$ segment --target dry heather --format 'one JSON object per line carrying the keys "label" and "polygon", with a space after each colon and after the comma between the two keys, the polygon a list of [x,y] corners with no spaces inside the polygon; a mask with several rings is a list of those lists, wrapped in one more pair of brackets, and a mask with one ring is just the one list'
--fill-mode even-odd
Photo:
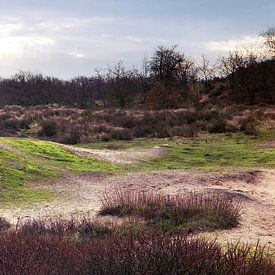
{"label": "dry heather", "polygon": [[[230,245],[224,250],[214,241],[210,241],[200,238],[189,238],[185,235],[157,234],[146,234],[140,233],[140,235],[129,234],[127,238],[113,233],[109,235],[107,231],[86,220],[82,221],[76,220],[63,221],[58,219],[54,222],[40,221],[31,221],[26,225],[21,225],[15,230],[2,232],[0,236],[0,274],[7,274],[127,274],[250,274],[274,274],[275,266],[267,250],[258,246],[254,247],[250,246]],[[83,239],[79,237],[83,232],[87,238]],[[89,234],[96,231],[100,235]]]}
{"label": "dry heather", "polygon": [[110,109],[83,109],[61,106],[54,104],[33,107],[7,106],[0,110],[0,134],[4,135],[31,136],[48,139],[62,143],[73,144],[81,142],[88,142],[97,139],[108,140],[112,139],[127,140],[134,138],[147,137],[156,137],[160,138],[178,136],[189,137],[196,136],[200,131],[217,132],[229,132],[238,130],[242,130],[249,134],[256,134],[259,125],[259,121],[264,121],[268,125],[273,125],[274,119],[274,114],[271,107],[270,111],[260,108],[255,111],[251,110],[247,110],[245,106],[233,106],[219,110],[210,106],[199,109],[186,109],[159,111],[126,110]]}
{"label": "dry heather", "polygon": [[83,109],[61,106],[55,104],[32,107],[7,106],[0,110],[0,134],[4,135],[31,136],[48,139],[62,143],[73,144],[81,142],[88,142],[97,139],[107,140],[114,139],[125,140],[142,137],[151,137],[196,136],[200,131],[217,132],[228,132],[240,129],[248,133],[254,134],[257,130],[258,121],[274,119],[274,113],[265,113],[259,109],[256,113],[249,111],[246,113],[241,111],[245,109],[243,106],[226,108],[222,110],[218,110],[210,107],[206,107],[199,109],[186,109],[159,111],[150,111],[103,109],[99,110],[93,109]]}
{"label": "dry heather", "polygon": [[186,229],[188,233],[197,230],[223,229],[236,227],[239,223],[240,217],[241,206],[239,202],[233,201],[228,199],[224,196],[211,193],[192,193],[181,195],[166,195],[155,193],[150,193],[118,190],[114,193],[110,194],[106,193],[102,200],[103,206],[100,212],[101,215],[115,215],[120,216],[135,215],[144,218],[149,221],[148,226],[152,225],[156,228],[166,231],[178,229]]}

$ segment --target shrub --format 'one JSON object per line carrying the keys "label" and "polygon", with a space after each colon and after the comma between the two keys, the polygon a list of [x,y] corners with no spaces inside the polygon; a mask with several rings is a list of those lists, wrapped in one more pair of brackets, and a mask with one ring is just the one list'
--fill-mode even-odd
{"label": "shrub", "polygon": [[163,109],[167,109],[178,108],[180,104],[180,96],[179,92],[175,90],[171,87],[167,87],[162,83],[156,83],[147,93],[146,98],[146,102],[149,108],[152,109],[158,110]]}
{"label": "shrub", "polygon": [[111,134],[111,139],[124,140],[131,140],[133,137],[131,131],[127,129],[123,129],[121,130],[117,130],[112,133]]}
{"label": "shrub", "polygon": [[41,124],[41,128],[39,132],[38,131],[38,135],[42,136],[51,137],[56,136],[58,132],[58,125],[56,121],[54,120],[43,120]]}
{"label": "shrub", "polygon": [[[196,108],[173,110],[151,111],[132,110],[124,111],[114,109],[108,110],[106,109],[98,111],[84,111],[81,109],[64,107],[56,105],[48,105],[35,107],[21,108],[17,107],[12,111],[7,108],[0,110],[0,132],[4,135],[18,135],[22,129],[26,135],[37,134],[55,141],[68,144],[74,144],[82,142],[90,142],[97,139],[108,141],[112,139],[123,140],[129,140],[135,137],[138,138],[146,137],[167,138],[175,136],[182,137],[192,137],[197,135],[200,131],[221,132],[235,131],[237,129],[230,125],[230,119],[234,116],[230,112],[230,108],[226,108],[219,110],[213,105],[210,104]],[[243,122],[242,129],[248,133],[255,132],[253,128],[253,122]],[[256,111],[253,116],[257,120],[267,119],[269,117],[262,112]],[[24,131],[30,128],[30,124],[32,131]],[[40,131],[37,131],[37,126],[40,126]]]}
{"label": "shrub", "polygon": [[239,121],[240,129],[240,130],[245,132],[246,134],[251,135],[257,135],[258,133],[258,127],[257,129],[258,123],[256,119],[253,114],[252,114],[244,118]]}
{"label": "shrub", "polygon": [[111,134],[105,134],[101,136],[101,140],[105,142],[107,142],[111,140],[112,139]]}
{"label": "shrub", "polygon": [[217,117],[219,118],[214,119],[209,123],[208,127],[208,131],[211,133],[222,133],[226,132],[228,128],[227,127],[227,123],[225,119],[221,117]]}
{"label": "shrub", "polygon": [[134,129],[133,136],[136,138],[148,137],[149,136],[152,134],[152,128],[151,128],[147,126],[139,126],[135,128]]}
{"label": "shrub", "polygon": [[17,118],[11,118],[7,119],[4,123],[4,127],[8,128],[9,129],[17,131],[20,130],[20,126],[21,126],[20,120]]}
{"label": "shrub", "polygon": [[83,274],[85,273],[81,266],[83,265],[82,255],[76,244],[66,239],[60,239],[53,236],[26,235],[22,235],[12,232],[8,234],[0,234],[0,244],[1,248],[0,253],[0,274],[12,274],[16,275],[23,274]]}
{"label": "shrub", "polygon": [[211,274],[215,275],[226,274],[241,274],[245,275],[268,274],[274,274],[275,266],[266,249],[257,246],[253,248],[249,246],[231,245],[223,252],[222,248],[214,241],[209,241],[199,238],[191,238],[181,235],[176,236],[159,234],[143,235],[134,238],[130,236],[126,238],[114,236],[99,240],[87,240],[81,243],[70,238],[58,238],[52,235],[24,235],[13,232],[0,234],[0,274],[110,274],[122,275],[131,274]]}
{"label": "shrub", "polygon": [[66,128],[63,133],[59,136],[58,137],[58,142],[65,144],[75,144],[80,143],[81,139],[84,135],[84,133],[83,129],[79,126],[71,125],[67,125],[67,127],[71,127],[68,129]]}
{"label": "shrub", "polygon": [[0,232],[3,231],[4,231],[10,228],[11,226],[11,224],[5,219],[1,217],[0,218]]}
{"label": "shrub", "polygon": [[118,190],[112,194],[106,194],[102,199],[102,208],[99,215],[116,215],[120,216],[135,215],[142,217],[158,228],[164,229],[164,231],[171,229],[186,228],[191,230],[195,230],[199,228],[208,229],[222,228],[222,229],[235,227],[239,224],[241,206],[239,202],[233,202],[221,195],[216,195],[209,193],[191,193],[187,195],[179,195],[173,196],[150,193],[139,193],[131,191],[122,191]]}
{"label": "shrub", "polygon": [[91,238],[94,239],[101,238],[111,233],[111,229],[109,229],[105,226],[99,223],[97,223],[88,218],[82,217],[75,217],[73,216],[69,219],[65,219],[61,217],[47,217],[35,219],[29,219],[18,224],[17,227],[17,233],[20,235],[51,235],[60,238],[67,236],[72,236],[83,239]]}

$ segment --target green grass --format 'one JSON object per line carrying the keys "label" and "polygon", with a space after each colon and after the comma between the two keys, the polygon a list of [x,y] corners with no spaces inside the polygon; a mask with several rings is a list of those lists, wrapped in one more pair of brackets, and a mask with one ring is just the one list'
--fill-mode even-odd
{"label": "green grass", "polygon": [[33,161],[17,154],[4,149],[0,149],[0,175],[1,179],[0,184],[1,191],[0,196],[0,206],[6,205],[10,203],[13,203],[19,206],[24,203],[30,203],[42,200],[50,201],[54,198],[54,194],[50,192],[43,190],[38,190],[30,188],[31,183],[41,181],[42,179],[46,180],[54,177],[58,175],[57,172],[47,167],[42,167],[38,165]]}
{"label": "green grass", "polygon": [[49,143],[44,141],[28,139],[21,139],[5,138],[4,141],[9,144],[15,146],[24,152],[37,156],[46,160],[52,164],[57,165],[57,167],[64,168],[76,172],[115,172],[119,170],[119,167],[108,162],[104,161],[91,157],[80,157],[57,145]]}
{"label": "green grass", "polygon": [[266,149],[257,147],[258,142],[250,138],[242,136],[227,137],[222,135],[216,137],[218,138],[196,140],[185,142],[168,142],[173,147],[166,156],[162,158],[153,158],[138,165],[133,169],[142,170],[169,169],[186,169],[209,170],[232,169],[240,167],[271,167],[275,165],[275,149]]}
{"label": "green grass", "polygon": [[223,134],[204,135],[198,138],[184,138],[171,140],[167,139],[140,139],[133,141],[125,141],[97,142],[90,144],[85,144],[80,146],[87,148],[91,148],[102,149],[107,147],[111,144],[125,149],[134,148],[151,148],[156,146],[167,145],[171,147],[168,151],[167,155],[163,157],[156,157],[142,161],[135,165],[128,165],[125,169],[129,171],[146,171],[172,169],[184,169],[207,170],[228,170],[243,167],[275,167],[275,148],[263,148],[258,145],[264,141],[275,137],[275,130],[264,131],[260,136],[256,137],[248,136],[242,133],[237,133],[230,136]]}
{"label": "green grass", "polygon": [[33,185],[38,183],[42,184],[60,176],[67,171],[78,172],[114,172],[120,169],[116,166],[107,162],[88,157],[79,157],[56,145],[42,141],[28,139],[10,138],[0,138],[0,141],[9,145],[13,146],[18,150],[22,151],[24,155],[4,149],[0,149],[0,186],[1,190],[0,201],[0,205],[14,204],[20,206],[23,204],[41,201],[49,201],[54,199],[54,194],[51,192],[32,187]]}

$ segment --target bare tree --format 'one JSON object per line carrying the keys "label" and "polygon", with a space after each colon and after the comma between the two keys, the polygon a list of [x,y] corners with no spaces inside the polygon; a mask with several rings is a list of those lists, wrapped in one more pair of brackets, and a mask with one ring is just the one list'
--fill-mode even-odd
{"label": "bare tree", "polygon": [[205,55],[202,55],[201,61],[198,67],[199,78],[204,82],[206,83],[213,79],[215,75],[215,66],[210,64],[209,58],[208,60]]}
{"label": "bare tree", "polygon": [[74,89],[76,93],[77,102],[83,107],[87,107],[92,105],[93,103],[93,80],[94,79],[83,76],[80,76],[71,80],[71,84]]}
{"label": "bare tree", "polygon": [[113,67],[109,67],[107,74],[107,84],[110,89],[111,96],[113,97],[119,106],[119,107],[124,108],[133,100],[136,94],[141,91],[138,78],[138,71],[135,69],[126,69],[122,62],[120,62]]}
{"label": "bare tree", "polygon": [[176,52],[177,46],[178,45],[173,45],[175,46],[168,47],[162,46],[158,46],[153,55],[150,62],[150,69],[152,76],[153,77],[154,77],[156,81],[160,81],[164,83],[165,85],[169,85],[176,80],[178,72],[177,65],[181,63],[183,58],[183,57],[177,50]]}

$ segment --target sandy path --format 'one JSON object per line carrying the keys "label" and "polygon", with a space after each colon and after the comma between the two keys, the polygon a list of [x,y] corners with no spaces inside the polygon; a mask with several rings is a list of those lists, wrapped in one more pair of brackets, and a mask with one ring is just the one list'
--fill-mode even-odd
{"label": "sandy path", "polygon": [[88,213],[92,216],[96,216],[96,212],[100,209],[100,197],[106,192],[111,192],[117,188],[141,191],[155,191],[164,193],[175,194],[196,190],[210,190],[223,193],[234,199],[242,200],[243,204],[242,217],[241,225],[237,228],[232,230],[217,231],[214,233],[208,233],[204,235],[216,237],[222,241],[233,240],[250,241],[255,242],[259,239],[264,243],[268,243],[275,247],[275,170],[245,170],[233,173],[211,173],[188,171],[184,172],[180,171],[170,171],[143,173],[138,173],[123,175],[116,175],[96,173],[90,173],[83,175],[68,175],[59,179],[54,183],[46,188],[55,192],[59,197],[54,203],[34,205],[32,207],[19,209],[6,209],[0,214],[15,223],[18,217],[35,217],[43,215],[54,215],[59,214],[67,217],[73,213]]}
{"label": "sandy path", "polygon": [[164,146],[157,146],[152,148],[140,149],[142,148],[135,149],[133,148],[125,150],[96,149],[92,149],[76,147],[62,144],[57,145],[66,149],[79,156],[89,156],[94,157],[108,161],[117,164],[123,164],[121,165],[137,163],[142,160],[154,157],[159,157],[165,155],[169,148]]}

